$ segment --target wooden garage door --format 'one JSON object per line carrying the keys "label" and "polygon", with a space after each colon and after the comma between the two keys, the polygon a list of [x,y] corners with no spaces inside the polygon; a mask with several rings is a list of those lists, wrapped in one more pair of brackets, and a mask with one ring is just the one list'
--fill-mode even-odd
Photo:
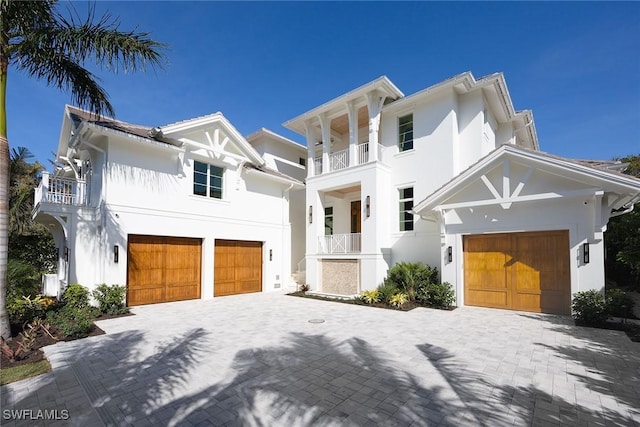
{"label": "wooden garage door", "polygon": [[214,277],[214,296],[220,296],[245,293],[260,292],[262,289],[262,243],[249,241],[215,240]]}
{"label": "wooden garage door", "polygon": [[201,239],[134,235],[128,235],[128,261],[127,302],[129,306],[200,298],[201,282],[201,250],[202,246]]}
{"label": "wooden garage door", "polygon": [[569,235],[567,231],[550,231],[542,232],[497,234],[464,236],[464,255],[465,304],[479,306],[568,315],[570,311]]}

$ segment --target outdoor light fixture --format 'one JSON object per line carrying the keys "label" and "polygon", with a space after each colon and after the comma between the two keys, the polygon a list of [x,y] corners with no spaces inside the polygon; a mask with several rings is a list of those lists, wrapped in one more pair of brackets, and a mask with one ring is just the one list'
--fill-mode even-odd
{"label": "outdoor light fixture", "polygon": [[365,214],[367,218],[370,217],[370,196],[368,196],[366,197],[365,208]]}
{"label": "outdoor light fixture", "polygon": [[583,249],[582,253],[583,257],[583,262],[584,264],[588,264],[590,262],[589,247],[589,243],[584,243],[583,245]]}
{"label": "outdoor light fixture", "polygon": [[311,204],[309,207],[309,224],[312,224],[313,220],[313,208]]}
{"label": "outdoor light fixture", "polygon": [[64,252],[64,258],[65,262],[68,262],[69,258],[69,248],[67,247],[65,247]]}
{"label": "outdoor light fixture", "polygon": [[114,258],[114,263],[118,263],[119,261],[119,247],[118,245],[114,245],[113,249],[114,253],[113,252]]}
{"label": "outdoor light fixture", "polygon": [[271,248],[269,251],[269,261],[272,261],[273,256],[273,252]]}
{"label": "outdoor light fixture", "polygon": [[448,246],[447,249],[447,259],[450,264],[452,261],[452,246]]}

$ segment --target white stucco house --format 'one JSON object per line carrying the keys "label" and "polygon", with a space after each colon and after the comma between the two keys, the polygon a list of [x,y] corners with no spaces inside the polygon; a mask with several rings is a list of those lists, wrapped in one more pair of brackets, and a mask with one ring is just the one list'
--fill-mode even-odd
{"label": "white stucco house", "polygon": [[387,77],[382,77],[320,105],[283,124],[306,139],[306,147],[263,128],[245,138],[220,113],[155,128],[137,126],[110,119],[98,119],[72,107],[66,107],[57,154],[61,167],[51,175],[45,174],[36,193],[35,219],[49,225],[60,249],[59,273],[50,279],[58,287],[75,281],[91,287],[103,282],[126,284],[128,305],[275,290],[290,287],[295,280],[305,280],[315,292],[351,296],[379,285],[395,262],[420,261],[439,268],[442,280],[455,286],[457,304],[567,314],[573,292],[604,288],[604,233],[610,216],[626,213],[640,198],[640,180],[620,173],[624,165],[610,161],[598,162],[561,158],[540,151],[532,112],[515,110],[502,73],[477,79],[468,71],[406,97]]}

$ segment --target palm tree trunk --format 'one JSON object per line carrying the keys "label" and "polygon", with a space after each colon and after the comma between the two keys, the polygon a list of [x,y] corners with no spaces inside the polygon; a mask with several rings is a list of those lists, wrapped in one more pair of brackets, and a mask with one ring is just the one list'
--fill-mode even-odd
{"label": "palm tree trunk", "polygon": [[0,336],[5,337],[8,341],[11,337],[10,325],[6,308],[7,274],[8,248],[9,185],[9,147],[7,135],[6,104],[6,89],[8,65],[8,59],[4,52],[0,52]]}

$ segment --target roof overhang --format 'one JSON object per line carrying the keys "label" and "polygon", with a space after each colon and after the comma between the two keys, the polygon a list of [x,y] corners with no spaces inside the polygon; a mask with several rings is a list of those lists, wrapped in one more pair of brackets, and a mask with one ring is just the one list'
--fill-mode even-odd
{"label": "roof overhang", "polygon": [[299,151],[306,153],[307,151],[307,147],[265,128],[262,128],[246,137],[246,140],[250,143],[264,137],[277,141],[285,145],[296,149]]}
{"label": "roof overhang", "polygon": [[[514,203],[565,197],[590,196],[601,196],[607,193],[615,195],[610,202],[611,211],[626,207],[635,202],[640,198],[640,179],[619,173],[609,168],[596,168],[572,159],[568,159],[511,145],[503,145],[493,151],[414,206],[413,212],[423,216],[449,209],[468,208],[498,204],[507,208]],[[577,190],[540,193],[521,196],[521,191],[529,176],[522,178],[518,185],[504,186],[501,193],[488,179],[486,173],[502,164],[504,169],[503,175],[508,179],[508,167],[510,160],[529,167],[529,175],[538,168],[547,173],[583,183],[582,188]],[[483,182],[494,197],[486,199],[450,202],[456,195],[476,182]]]}
{"label": "roof overhang", "polygon": [[393,99],[403,98],[404,94],[385,76],[382,76],[377,79],[363,85],[325,103],[294,118],[284,123],[283,126],[291,130],[303,135],[305,134],[305,122],[309,120],[314,119],[323,113],[330,112],[334,110],[343,110],[348,102],[358,100],[364,103],[366,94],[376,91],[385,97]]}

